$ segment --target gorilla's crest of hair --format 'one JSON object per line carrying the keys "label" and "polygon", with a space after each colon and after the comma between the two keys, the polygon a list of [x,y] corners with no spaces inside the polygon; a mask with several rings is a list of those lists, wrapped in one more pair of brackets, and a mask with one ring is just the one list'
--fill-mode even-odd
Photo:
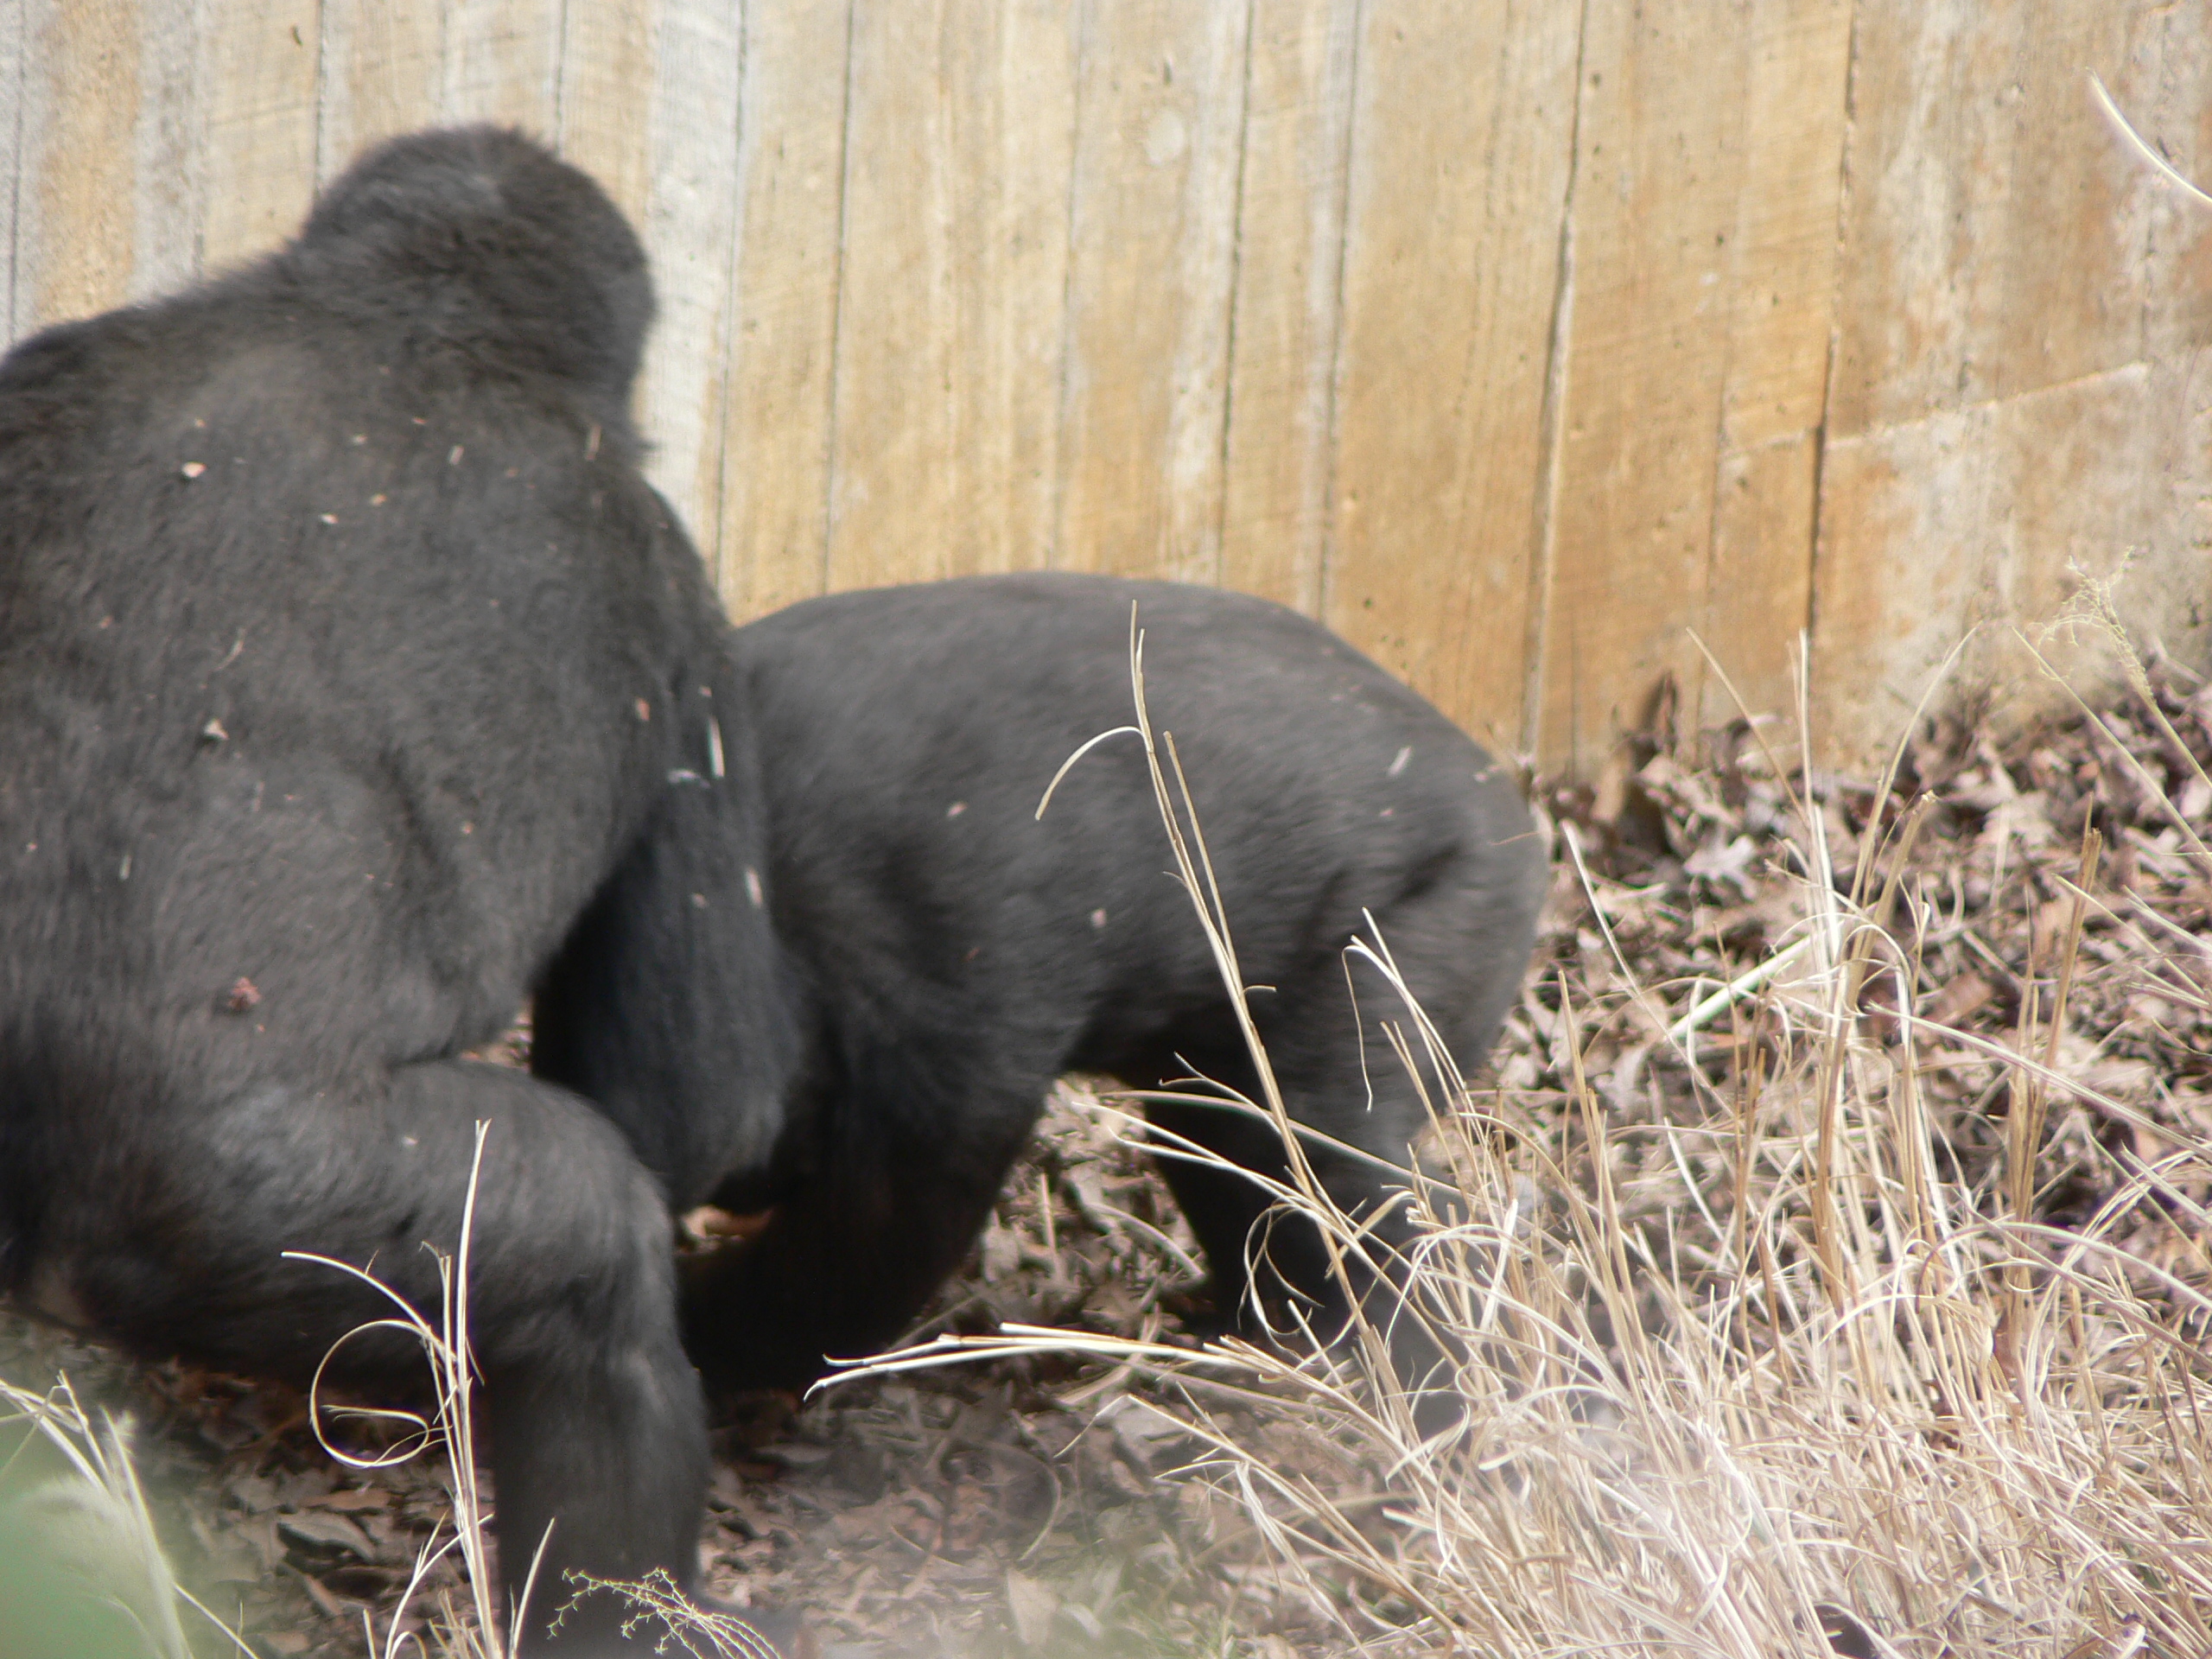
{"label": "gorilla's crest of hair", "polygon": [[397,138],[365,154],[322,194],[296,241],[279,258],[321,296],[339,296],[431,346],[445,343],[501,368],[577,381],[618,410],[626,407],[655,305],[645,251],[623,217],[594,181],[518,133],[484,125],[429,131]]}

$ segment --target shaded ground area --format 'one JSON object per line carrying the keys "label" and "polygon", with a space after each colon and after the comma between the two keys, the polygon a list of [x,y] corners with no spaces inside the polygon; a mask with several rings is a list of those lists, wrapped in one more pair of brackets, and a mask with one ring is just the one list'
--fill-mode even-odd
{"label": "shaded ground area", "polygon": [[[2093,1095],[2053,1096],[2035,1207],[2044,1222],[2078,1226],[2140,1168],[2212,1131],[2212,892],[2190,842],[2212,805],[2212,692],[2172,671],[2157,685],[2163,724],[2142,709],[2007,739],[1939,723],[1912,748],[1885,798],[1878,848],[1861,844],[1878,801],[1872,782],[1815,779],[1831,869],[1809,874],[1779,851],[1794,823],[1788,775],[1740,728],[1693,761],[1657,733],[1591,789],[1540,792],[1554,819],[1573,826],[1591,872],[1586,889],[1563,859],[1535,973],[1502,1043],[1484,1110],[1567,1168],[1566,1097],[1578,1055],[1610,1115],[1619,1203],[1689,1280],[1726,1268],[1675,1242],[1681,1193],[1727,1186],[1726,1148],[1674,1136],[1669,1125],[1708,1122],[1751,1085],[1789,1010],[1789,960],[1808,879],[1859,892],[1910,950],[1871,959],[1858,1001],[1864,1039],[1876,1049],[1903,1019],[1932,1020],[1961,1035],[1922,1056],[1919,1082],[1963,1189],[1997,1181],[2012,1090],[2005,1067],[2024,1012],[2050,1023],[2062,958],[2070,963],[2056,1058]],[[1058,1356],[1002,1360],[842,1385],[795,1414],[786,1402],[755,1401],[721,1422],[707,1553],[717,1588],[813,1611],[830,1656],[1201,1655],[1268,1659],[1336,1653],[1393,1622],[1394,1608],[1346,1582],[1322,1605],[1284,1576],[1236,1497],[1176,1473],[1199,1448],[1146,1403],[1160,1385],[1098,1361]],[[364,1655],[363,1608],[382,1631],[414,1560],[448,1510],[434,1465],[359,1475],[321,1452],[297,1395],[169,1365],[137,1367],[49,1330],[0,1315],[0,1375],[40,1385],[64,1368],[85,1395],[130,1411],[158,1523],[184,1579],[264,1654]],[[1110,1111],[1062,1098],[976,1253],[921,1331],[984,1332],[1006,1320],[1185,1343],[1184,1300],[1198,1275],[1164,1188],[1117,1135]],[[1359,1525],[1385,1525],[1387,1488],[1375,1471],[1348,1468],[1294,1408],[1230,1402],[1220,1421],[1274,1467],[1307,1474]],[[2195,1228],[2167,1205],[2135,1229],[2140,1254],[2200,1287],[2211,1279]],[[1718,988],[1776,959],[1762,982],[1697,1024],[1687,1058],[1665,1032]],[[2084,827],[2106,847],[2073,941]],[[414,1617],[455,1582],[442,1564]]]}

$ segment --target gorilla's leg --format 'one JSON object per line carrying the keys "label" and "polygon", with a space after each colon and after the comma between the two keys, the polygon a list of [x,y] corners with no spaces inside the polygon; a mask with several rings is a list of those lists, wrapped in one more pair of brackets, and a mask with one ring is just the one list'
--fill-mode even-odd
{"label": "gorilla's leg", "polygon": [[[1340,1274],[1316,1225],[1272,1206],[1268,1189],[1217,1166],[1170,1154],[1160,1159],[1165,1176],[1207,1254],[1217,1316],[1249,1331],[1263,1316],[1280,1331],[1280,1298],[1286,1288],[1302,1301],[1317,1337],[1334,1339],[1356,1300],[1376,1325],[1388,1328],[1398,1381],[1413,1391],[1447,1387],[1447,1357],[1403,1298],[1407,1250],[1415,1238],[1405,1195],[1413,1144],[1433,1110],[1452,1107],[1401,996],[1371,968],[1357,968],[1357,1018],[1343,966],[1333,957],[1297,979],[1253,996],[1254,1014],[1288,1115],[1314,1135],[1300,1138],[1313,1173],[1335,1205],[1367,1230],[1363,1246],[1345,1250]],[[1486,1052],[1512,984],[1495,972],[1496,957],[1463,943],[1482,938],[1482,917],[1469,917],[1480,895],[1440,886],[1408,895],[1379,918],[1382,935],[1454,1059],[1471,1071]],[[1153,1102],[1147,1113],[1155,1126],[1279,1183],[1290,1183],[1290,1165],[1274,1124],[1243,1109]],[[1261,1102],[1258,1072],[1224,1013],[1170,1043],[1187,1066],[1155,1050],[1144,1065],[1119,1067],[1124,1078],[1143,1082],[1196,1072]],[[1392,1046],[1384,1026],[1400,1027],[1424,1074],[1416,1083]],[[1439,1426],[1441,1402],[1428,1402],[1425,1425]]]}
{"label": "gorilla's leg", "polygon": [[[614,1645],[614,1599],[594,1596],[549,1638],[549,1618],[572,1592],[563,1573],[574,1567],[616,1580],[664,1567],[686,1586],[695,1582],[707,1454],[702,1395],[677,1334],[668,1214],[655,1186],[612,1128],[581,1100],[514,1071],[469,1061],[441,1061],[400,1067],[379,1095],[264,1083],[221,1104],[146,1098],[83,1123],[89,1143],[56,1166],[86,1175],[56,1195],[41,1227],[40,1276],[110,1331],[152,1351],[182,1351],[213,1363],[302,1378],[353,1328],[392,1312],[373,1292],[327,1267],[282,1260],[282,1251],[308,1251],[367,1269],[435,1322],[440,1296],[439,1268],[428,1246],[458,1254],[476,1122],[488,1123],[469,1248],[469,1338],[483,1382],[502,1569],[512,1598],[545,1541],[530,1613],[531,1646],[585,1654]],[[349,1389],[413,1391],[423,1374],[409,1343],[380,1333],[345,1344],[333,1373]]]}
{"label": "gorilla's leg", "polygon": [[876,1088],[849,1090],[821,1109],[824,1139],[803,1183],[780,1199],[766,1230],[755,1240],[688,1263],[682,1289],[685,1344],[711,1385],[727,1389],[803,1388],[830,1370],[824,1360],[873,1355],[896,1338],[958,1263],[979,1232],[1042,1107],[1050,1074],[987,1090],[934,1095],[893,1077],[898,1057],[887,1056]]}
{"label": "gorilla's leg", "polygon": [[1198,1047],[1195,1032],[1181,1044],[1125,1058],[1115,1069],[1132,1086],[1192,1096],[1192,1102],[1147,1101],[1144,1109],[1160,1149],[1155,1160],[1198,1239],[1210,1272],[1205,1289],[1223,1328],[1254,1327],[1255,1266],[1265,1268],[1255,1281],[1277,1297],[1287,1283],[1311,1298],[1329,1295],[1327,1258],[1318,1232],[1278,1216],[1262,1235],[1257,1229],[1274,1201],[1268,1187],[1200,1157],[1192,1147],[1274,1182],[1288,1184],[1292,1177],[1281,1136],[1274,1124],[1238,1102],[1198,1104],[1218,1084],[1257,1104],[1262,1098],[1256,1072],[1245,1053],[1224,1042],[1211,1050]]}
{"label": "gorilla's leg", "polygon": [[[1276,1205],[1271,1188],[1177,1147],[1185,1141],[1280,1186],[1295,1186],[1281,1136],[1270,1120],[1239,1104],[1208,1105],[1155,1101],[1147,1103],[1147,1118],[1165,1135],[1157,1163],[1205,1253],[1210,1272],[1208,1288],[1222,1322],[1253,1331],[1262,1317],[1255,1295],[1268,1304],[1267,1320],[1279,1322],[1286,1289],[1301,1300],[1318,1333],[1331,1337],[1349,1311],[1344,1284],[1332,1268],[1329,1251],[1318,1227]],[[1377,1243],[1394,1246],[1408,1235],[1402,1223],[1402,1203],[1389,1189],[1405,1185],[1381,1164],[1309,1135],[1301,1137],[1307,1163],[1331,1202],[1357,1220],[1382,1217],[1375,1229]],[[1332,1089],[1348,1085],[1363,1100],[1365,1088],[1358,1077],[1317,1078],[1310,1071],[1286,1078],[1278,1068],[1278,1079],[1295,1122],[1316,1083]],[[1195,1069],[1256,1103],[1262,1098],[1256,1071],[1246,1062],[1224,1058]],[[1358,1288],[1372,1279],[1354,1261],[1351,1283]],[[1402,1150],[1376,1156],[1402,1167],[1408,1155]],[[1209,1091],[1181,1085],[1193,1095]]]}
{"label": "gorilla's leg", "polygon": [[[1405,1303],[1406,1253],[1414,1236],[1403,1192],[1413,1130],[1408,1128],[1393,1153],[1383,1149],[1390,1133],[1379,1129],[1355,1139],[1339,1123],[1336,1138],[1354,1148],[1340,1151],[1313,1135],[1300,1136],[1308,1164],[1332,1205],[1362,1225],[1362,1239],[1342,1246],[1335,1266],[1319,1226],[1288,1206],[1276,1207],[1270,1190],[1258,1182],[1164,1146],[1156,1161],[1205,1252],[1216,1319],[1249,1336],[1292,1336],[1300,1320],[1325,1345],[1344,1335],[1354,1303],[1387,1337],[1399,1384],[1419,1395],[1449,1385],[1444,1351]],[[1151,1102],[1146,1114],[1156,1128],[1285,1186],[1296,1185],[1275,1124],[1243,1108]],[[1293,1119],[1319,1128],[1317,1103],[1353,1101],[1364,1111],[1368,1086],[1355,1063],[1339,1071],[1309,1065],[1275,1068]],[[1384,1122],[1408,1124],[1421,1121],[1418,1097],[1395,1079],[1377,1077],[1372,1116]],[[1260,1099],[1258,1080],[1250,1065],[1225,1061],[1203,1069],[1207,1077]],[[1450,1416],[1424,1398],[1420,1420],[1428,1430],[1441,1427]],[[1397,1065],[1386,1050],[1381,1064]]]}

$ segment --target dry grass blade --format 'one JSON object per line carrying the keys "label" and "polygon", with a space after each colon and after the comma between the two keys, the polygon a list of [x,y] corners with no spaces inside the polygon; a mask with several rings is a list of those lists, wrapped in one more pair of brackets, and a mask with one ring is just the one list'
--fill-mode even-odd
{"label": "dry grass blade", "polygon": [[[443,1450],[454,1533],[442,1542],[434,1537],[419,1553],[405,1591],[390,1615],[382,1644],[383,1659],[396,1659],[405,1643],[420,1642],[403,1630],[399,1620],[434,1562],[455,1549],[463,1559],[472,1618],[439,1620],[437,1637],[451,1659],[502,1659],[512,1650],[533,1591],[543,1546],[542,1539],[519,1604],[502,1620],[489,1532],[490,1511],[478,1478],[474,1417],[475,1367],[469,1346],[468,1287],[473,1224],[488,1123],[479,1122],[476,1133],[456,1260],[436,1251],[442,1290],[439,1323],[435,1326],[416,1308],[362,1268],[311,1253],[286,1252],[287,1257],[330,1268],[365,1285],[392,1303],[396,1315],[358,1327],[324,1357],[309,1389],[309,1418],[318,1440],[331,1456],[354,1467],[375,1468],[409,1459],[435,1446]],[[381,1330],[412,1336],[421,1345],[431,1371],[436,1407],[433,1418],[377,1408],[325,1407],[321,1397],[324,1376],[346,1340]],[[332,1442],[324,1427],[326,1414],[359,1419],[404,1421],[415,1431],[389,1452],[360,1457]],[[365,1616],[372,1652],[378,1649],[374,1630]]]}
{"label": "dry grass blade", "polygon": [[2156,151],[2140,136],[2122,114],[2099,77],[2092,70],[2088,76],[2094,99],[2117,135],[2136,156],[2165,180],[2202,205],[2212,207],[2212,196],[2192,182]]}

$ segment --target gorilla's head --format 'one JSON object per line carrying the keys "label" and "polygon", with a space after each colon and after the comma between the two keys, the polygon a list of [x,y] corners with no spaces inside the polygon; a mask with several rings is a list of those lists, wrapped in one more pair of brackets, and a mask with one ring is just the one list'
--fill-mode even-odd
{"label": "gorilla's head", "polygon": [[511,368],[579,381],[618,408],[626,407],[654,307],[645,251],[622,215],[594,181],[523,135],[487,125],[410,134],[369,150],[324,192],[286,257],[302,279],[324,293],[336,292],[430,341],[448,341]]}

